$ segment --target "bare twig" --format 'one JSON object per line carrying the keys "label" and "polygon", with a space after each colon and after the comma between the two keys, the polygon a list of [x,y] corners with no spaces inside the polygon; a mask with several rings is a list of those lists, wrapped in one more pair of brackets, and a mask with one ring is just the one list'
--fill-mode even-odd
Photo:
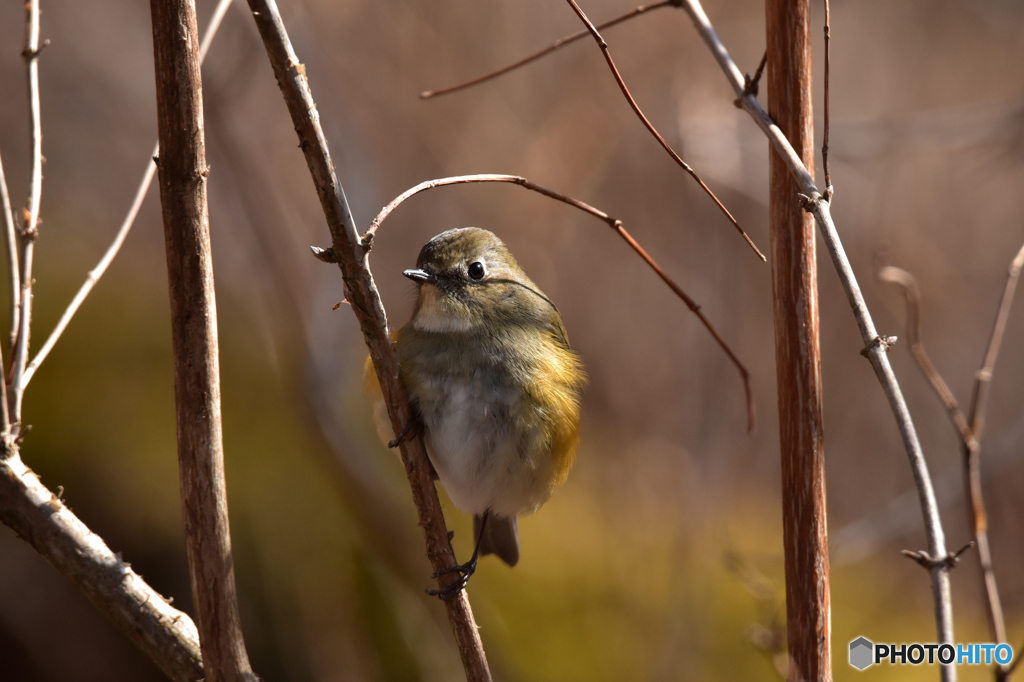
{"label": "bare twig", "polygon": [[[585,29],[576,33],[560,38],[548,47],[496,71],[463,83],[438,90],[420,92],[421,99],[427,99],[462,90],[501,76],[541,58],[588,35],[590,30]],[[664,0],[651,5],[640,6],[629,12],[597,26],[597,30],[609,28],[647,12],[667,6],[679,6],[678,0]]]}
{"label": "bare twig", "polygon": [[[976,373],[969,417],[964,415],[948,387],[931,362],[920,340],[919,290],[916,281],[910,273],[895,267],[884,267],[879,274],[880,279],[901,285],[907,300],[907,325],[913,354],[920,368],[945,406],[961,440],[969,518],[978,553],[991,638],[998,644],[1006,643],[1005,621],[993,566],[987,531],[987,516],[981,484],[980,457],[981,432],[989,387],[1021,269],[1024,264],[1024,245],[1009,266],[1006,283],[982,366]],[[997,679],[1005,679],[1010,670],[1005,666],[997,665]]]}
{"label": "bare twig", "polygon": [[[5,245],[10,281],[9,285],[11,299],[10,303],[11,311],[10,345],[13,349],[18,327],[18,315],[20,304],[20,268],[18,255],[16,225],[8,188],[3,168],[2,161],[0,161],[0,211],[2,209],[6,240]],[[6,398],[2,403],[2,409],[5,415],[5,419],[9,419]]]}
{"label": "bare twig", "polygon": [[[361,238],[363,245],[371,244],[378,227],[395,208],[411,196],[436,187],[456,184],[490,182],[503,182],[515,184],[573,206],[604,221],[631,247],[700,320],[739,371],[744,385],[748,419],[748,430],[752,432],[756,423],[756,414],[749,372],[703,313],[700,306],[678,286],[624,228],[622,222],[587,204],[539,185],[519,176],[486,174],[459,176],[425,181],[404,192],[382,209]],[[322,249],[315,249],[314,254],[323,261],[334,262],[332,253]]]}
{"label": "bare twig", "polygon": [[207,682],[242,682],[256,679],[249,662],[241,630],[233,568],[224,473],[216,309],[207,205],[207,181],[201,85],[195,6],[191,0],[151,0],[160,149],[159,178],[170,292],[179,468],[191,581],[200,635],[204,672]]}
{"label": "bare twig", "polygon": [[[275,2],[271,0],[249,0],[249,4],[300,141],[332,238],[332,251],[342,272],[345,295],[364,335],[395,434],[402,433],[412,421],[412,413],[398,379],[397,357],[388,332],[386,315],[368,265],[368,251],[361,242],[342,188],[337,178],[305,73],[292,47]],[[456,563],[422,439],[404,439],[399,448],[426,543],[427,557],[436,571],[453,568]],[[491,680],[490,671],[465,590],[445,603],[467,677],[470,681]],[[438,585],[442,589],[458,578],[452,572],[439,574]]]}
{"label": "bare twig", "polygon": [[766,258],[741,227],[736,220],[724,205],[698,175],[674,150],[664,139],[644,114],[629,91],[611,56],[609,48],[597,29],[590,21],[575,0],[567,0],[573,9],[586,26],[598,45],[619,87],[630,106],[644,125],[664,149],[700,186],[719,208],[761,260],[766,263]]}
{"label": "bare twig", "polygon": [[8,408],[11,413],[10,419],[16,436],[21,430],[21,412],[23,393],[20,382],[28,360],[33,280],[32,276],[34,245],[38,232],[42,177],[42,162],[38,59],[40,50],[39,35],[39,0],[30,0],[26,4],[26,41],[22,54],[27,66],[32,156],[32,166],[26,222],[21,232],[21,271],[19,312],[14,341],[12,345],[12,364],[9,381],[12,390],[9,399],[14,403]]}
{"label": "bare twig", "polygon": [[174,608],[123,561],[108,548],[101,538],[90,531],[23,463],[16,450],[8,449],[6,458],[0,457],[0,518],[66,577],[172,680],[187,682],[201,678],[203,674],[198,633],[190,617]]}
{"label": "bare twig", "polygon": [[[947,556],[944,532],[929,472],[912,419],[882,344],[875,343],[878,334],[830,214],[829,204],[818,190],[810,174],[789,142],[753,96],[744,92],[744,78],[725,48],[697,0],[683,0],[685,8],[731,84],[743,107],[764,132],[797,181],[805,200],[805,208],[813,214],[850,304],[870,360],[896,419],[918,491],[929,548],[930,556],[938,558]],[[939,644],[953,642],[953,622],[948,569],[936,564],[930,571]],[[945,682],[957,679],[954,666],[943,666],[941,673]]]}
{"label": "bare twig", "polygon": [[[148,159],[146,169],[140,182],[127,214],[112,242],[98,263],[91,271],[49,336],[27,367],[21,381],[21,390],[25,389],[38,368],[48,355],[76,313],[118,253],[132,227],[145,198],[156,171],[155,160],[159,153],[159,142],[156,142]],[[233,0],[220,0],[208,25],[199,52],[199,62],[202,64],[223,19]]]}
{"label": "bare twig", "polygon": [[829,0],[824,0],[824,117],[823,134],[822,157],[823,169],[825,177],[825,190],[822,197],[827,201],[831,201],[834,191],[831,180],[830,169],[828,161],[830,121],[830,13]]}

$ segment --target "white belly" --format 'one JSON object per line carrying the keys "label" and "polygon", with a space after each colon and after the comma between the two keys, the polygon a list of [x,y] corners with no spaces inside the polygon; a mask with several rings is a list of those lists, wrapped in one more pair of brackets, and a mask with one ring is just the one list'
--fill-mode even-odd
{"label": "white belly", "polygon": [[514,389],[475,377],[447,382],[436,391],[428,391],[434,400],[420,400],[419,406],[424,423],[427,451],[443,485],[455,505],[465,513],[482,514],[489,510],[504,516],[532,512],[549,498],[553,470],[551,456],[539,419],[529,413],[531,407]]}

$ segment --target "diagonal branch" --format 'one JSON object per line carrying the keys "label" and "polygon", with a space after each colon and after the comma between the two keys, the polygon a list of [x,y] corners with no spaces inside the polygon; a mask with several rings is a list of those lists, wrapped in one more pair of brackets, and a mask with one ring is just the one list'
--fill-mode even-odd
{"label": "diagonal branch", "polygon": [[[537,60],[565,46],[585,37],[589,34],[589,29],[585,29],[559,39],[546,48],[493,72],[454,86],[420,93],[420,99],[428,99],[462,90],[496,78]],[[669,6],[679,7],[679,0],[663,0],[652,5],[640,6],[631,11],[597,26],[597,31],[612,27],[647,12]]]}
{"label": "diagonal branch", "polygon": [[[18,322],[20,282],[20,268],[18,256],[16,224],[10,199],[9,191],[3,168],[2,161],[0,161],[0,209],[3,213],[3,217],[5,236],[5,244],[10,280],[9,284],[10,292],[11,323],[10,342],[13,347],[18,327]],[[7,419],[7,403],[5,398],[2,403],[2,409]]]}
{"label": "diagonal branch", "polygon": [[4,450],[6,457],[0,457],[0,519],[29,544],[67,578],[173,681],[186,682],[203,678],[198,631],[188,615],[171,607],[169,601],[156,592],[97,536],[82,523],[57,496],[53,495],[23,463],[16,449],[8,446]]}
{"label": "diagonal branch", "polygon": [[[103,275],[119,251],[132,227],[147,194],[149,187],[156,172],[155,160],[159,152],[159,142],[156,142],[147,162],[147,166],[127,214],[112,242],[98,263],[88,274],[86,279],[45,342],[27,367],[21,380],[21,390],[25,389],[36,371],[49,354],[64,331],[87,297]],[[199,63],[202,64],[224,17],[233,0],[220,0],[208,25],[201,44],[199,54]],[[0,182],[2,182],[2,169],[0,169]]]}
{"label": "diagonal branch", "polygon": [[[865,346],[864,353],[870,361],[886,396],[899,428],[918,492],[930,554],[933,558],[944,559],[947,555],[944,533],[931,479],[916,430],[900,388],[886,355],[887,344],[881,342],[832,218],[828,202],[818,190],[813,179],[792,146],[751,93],[746,90],[742,73],[730,56],[697,0],[683,0],[683,5],[734,89],[741,107],[748,112],[765,134],[794,177],[803,195],[805,209],[813,214],[850,304]],[[953,643],[952,607],[948,569],[943,562],[929,568],[939,643]],[[954,666],[942,666],[943,681],[956,680],[956,672]]]}
{"label": "diagonal branch", "polygon": [[[611,217],[605,213],[582,202],[534,183],[520,176],[479,174],[481,175],[457,176],[423,182],[404,192],[382,209],[361,239],[364,243],[370,244],[379,226],[394,209],[411,196],[436,187],[457,184],[485,182],[505,182],[515,184],[573,206],[606,222],[645,262],[700,320],[739,371],[744,385],[748,420],[748,431],[753,431],[756,423],[756,414],[749,372],[704,314],[700,306],[675,283],[632,236],[626,231],[621,221]],[[332,255],[321,250],[315,252],[318,257],[332,263]]]}
{"label": "diagonal branch", "polygon": [[761,260],[766,263],[766,258],[741,227],[733,216],[712,191],[703,181],[691,166],[684,161],[664,139],[644,114],[629,91],[611,56],[609,48],[597,29],[590,21],[579,6],[574,0],[568,0],[569,4],[584,23],[597,43],[619,87],[630,106],[643,124],[675,162],[691,176],[714,202],[736,229]]}
{"label": "diagonal branch", "polygon": [[[360,239],[343,190],[337,178],[303,66],[293,49],[274,0],[248,0],[294,125],[331,233],[332,249],[344,280],[344,291],[364,335],[395,434],[404,433],[412,422],[412,413],[398,379],[398,361],[388,332],[386,315],[368,265],[368,248]],[[436,572],[454,568],[456,563],[422,438],[401,439],[399,448],[426,543],[427,556]],[[465,590],[445,602],[467,678],[472,681],[491,680],[490,673],[480,637]],[[437,581],[442,589],[457,578],[454,573],[443,573]]]}

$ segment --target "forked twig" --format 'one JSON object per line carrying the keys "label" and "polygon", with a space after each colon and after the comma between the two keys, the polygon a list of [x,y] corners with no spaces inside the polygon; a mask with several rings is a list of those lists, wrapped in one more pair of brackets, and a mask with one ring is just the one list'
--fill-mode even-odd
{"label": "forked twig", "polygon": [[[159,155],[159,141],[154,146],[147,162],[147,166],[133,199],[127,214],[112,242],[98,263],[88,274],[86,280],[82,285],[43,345],[29,364],[21,379],[21,390],[25,389],[36,371],[48,355],[72,319],[107,269],[119,251],[132,227],[156,173],[156,166],[154,159]],[[200,46],[199,61],[202,64],[225,15],[231,5],[232,0],[220,0],[206,29]]]}
{"label": "forked twig", "polygon": [[643,124],[675,162],[692,177],[719,208],[762,261],[766,263],[766,257],[753,242],[724,205],[698,175],[693,168],[686,163],[664,139],[645,115],[631,94],[615,64],[607,44],[597,29],[574,0],[567,0],[576,13],[585,24],[598,45],[619,87],[630,106]]}
{"label": "forked twig", "polygon": [[[501,76],[541,58],[588,35],[590,30],[586,29],[559,39],[546,48],[493,72],[460,84],[441,89],[421,92],[420,99],[427,99],[462,90]],[[597,26],[598,31],[609,28],[647,12],[668,6],[679,6],[678,0],[665,0],[651,5],[640,6],[629,12]]]}
{"label": "forked twig", "polygon": [[[765,134],[795,179],[803,195],[805,209],[813,214],[856,319],[868,357],[886,396],[899,428],[918,492],[931,557],[939,559],[947,556],[944,533],[932,482],[915,427],[899,385],[886,355],[885,344],[877,343],[878,335],[854,273],[831,216],[829,206],[793,147],[751,93],[745,91],[743,76],[715,31],[698,0],[683,0],[684,7],[725,74],[741,104]],[[948,570],[944,565],[936,564],[929,568],[939,643],[953,643],[952,606]],[[941,675],[946,682],[956,679],[955,666],[942,666]]]}
{"label": "forked twig", "polygon": [[[757,421],[749,372],[703,313],[700,306],[679,287],[625,229],[621,221],[587,204],[532,182],[521,176],[489,174],[481,174],[437,179],[423,182],[404,192],[382,209],[361,238],[365,247],[370,245],[379,226],[395,208],[411,196],[436,187],[466,183],[501,182],[515,184],[565,203],[599,218],[610,226],[654,271],[700,320],[739,371],[744,385],[748,419],[748,431],[752,431]],[[315,254],[322,260],[333,262],[331,254],[324,250],[315,250]]]}
{"label": "forked twig", "polygon": [[[1006,282],[982,366],[975,374],[975,380],[968,417],[962,412],[947,385],[930,360],[920,340],[920,300],[919,289],[915,279],[909,272],[890,266],[879,271],[879,279],[900,285],[907,299],[907,326],[913,354],[920,368],[946,408],[960,438],[964,462],[966,494],[969,502],[968,513],[982,571],[982,579],[991,636],[998,645],[1006,642],[1005,621],[993,566],[987,531],[987,516],[981,484],[980,457],[980,444],[989,388],[1021,270],[1024,265],[1024,246],[1022,246],[1009,266]],[[1006,679],[1011,669],[997,663],[997,679]]]}

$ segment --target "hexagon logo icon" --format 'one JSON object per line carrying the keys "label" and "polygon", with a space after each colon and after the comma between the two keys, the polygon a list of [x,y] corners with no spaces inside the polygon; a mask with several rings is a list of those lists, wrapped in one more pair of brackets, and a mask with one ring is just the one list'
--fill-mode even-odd
{"label": "hexagon logo icon", "polygon": [[850,642],[849,649],[849,662],[852,667],[862,671],[873,664],[873,643],[862,636]]}

